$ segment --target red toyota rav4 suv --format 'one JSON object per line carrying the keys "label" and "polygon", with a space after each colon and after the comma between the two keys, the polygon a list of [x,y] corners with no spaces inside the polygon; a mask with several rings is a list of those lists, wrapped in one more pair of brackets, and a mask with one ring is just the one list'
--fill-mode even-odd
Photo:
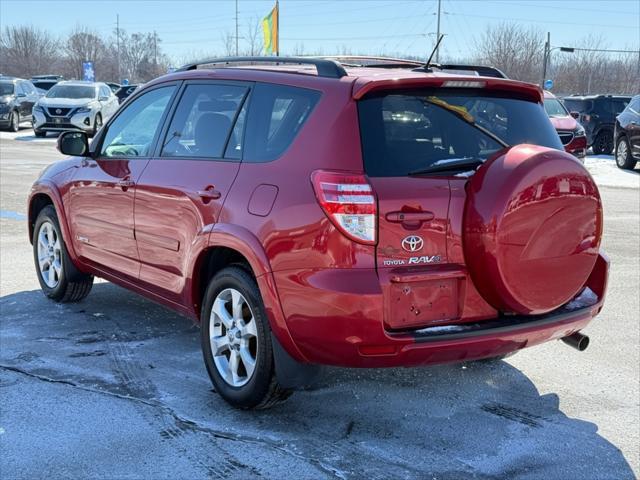
{"label": "red toyota rav4 suv", "polygon": [[579,333],[603,307],[609,261],[599,252],[602,230],[602,205],[596,185],[581,163],[565,151],[545,113],[542,91],[536,86],[505,79],[447,74],[428,67],[398,63],[396,68],[348,67],[329,59],[291,58],[255,58],[218,60],[193,65],[153,81],[135,93],[88,144],[84,132],[68,132],[59,137],[59,150],[72,158],[51,165],[34,184],[29,200],[29,229],[38,277],[44,294],[56,301],[79,301],[89,293],[94,276],[102,277],[157,301],[200,322],[205,363],[216,390],[226,401],[241,408],[263,408],[286,398],[293,389],[307,384],[322,364],[353,367],[413,366],[497,357],[560,337],[582,350],[589,340]]}

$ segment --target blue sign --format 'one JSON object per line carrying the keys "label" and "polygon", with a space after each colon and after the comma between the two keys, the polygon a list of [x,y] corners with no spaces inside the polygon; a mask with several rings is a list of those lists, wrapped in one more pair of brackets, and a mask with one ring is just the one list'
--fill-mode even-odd
{"label": "blue sign", "polygon": [[544,82],[544,89],[549,90],[551,90],[553,87],[553,80],[549,79],[546,79]]}
{"label": "blue sign", "polygon": [[93,62],[83,62],[83,80],[88,81],[95,81],[95,73],[93,65]]}
{"label": "blue sign", "polygon": [[128,86],[129,84],[129,80],[127,79],[123,79],[121,84],[124,86]]}

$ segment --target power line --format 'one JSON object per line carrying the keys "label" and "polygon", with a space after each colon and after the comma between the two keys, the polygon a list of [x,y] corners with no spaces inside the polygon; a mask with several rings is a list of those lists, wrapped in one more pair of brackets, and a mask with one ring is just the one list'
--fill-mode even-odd
{"label": "power line", "polygon": [[474,14],[450,13],[444,12],[448,15],[454,15],[464,17],[470,17],[492,19],[508,21],[519,21],[527,23],[555,24],[564,25],[570,25],[588,27],[600,27],[613,28],[634,29],[638,28],[636,26],[603,24],[591,24],[579,22],[567,22],[548,20],[536,20],[524,18],[506,17],[501,17],[482,15]]}

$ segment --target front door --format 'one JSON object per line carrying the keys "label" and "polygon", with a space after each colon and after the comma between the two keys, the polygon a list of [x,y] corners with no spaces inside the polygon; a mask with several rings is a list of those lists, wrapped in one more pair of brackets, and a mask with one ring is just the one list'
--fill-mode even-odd
{"label": "front door", "polygon": [[208,239],[207,227],[215,223],[238,172],[245,111],[243,107],[248,91],[247,85],[235,83],[186,82],[182,90],[169,125],[165,128],[155,156],[149,163],[137,185],[135,204],[135,232],[141,264],[140,278],[152,290],[177,303],[190,304],[190,299],[184,298],[186,281],[191,277],[189,269],[190,261]]}
{"label": "front door", "polygon": [[148,91],[130,104],[109,124],[94,158],[84,159],[75,173],[69,189],[68,214],[74,234],[73,242],[76,250],[82,259],[116,275],[137,278],[139,273],[139,259],[134,233],[134,198],[136,185],[147,164],[165,113],[176,90],[175,84]]}

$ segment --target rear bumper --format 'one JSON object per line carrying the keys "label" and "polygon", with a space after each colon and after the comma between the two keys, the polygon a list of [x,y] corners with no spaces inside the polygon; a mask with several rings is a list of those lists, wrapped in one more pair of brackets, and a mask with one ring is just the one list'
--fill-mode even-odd
{"label": "rear bumper", "polygon": [[[393,333],[384,328],[383,296],[375,270],[361,269],[313,272],[294,275],[282,272],[274,274],[289,331],[300,352],[311,363],[351,367],[392,367],[425,365],[474,360],[507,354],[517,350],[567,336],[584,328],[600,311],[603,305],[607,282],[609,262],[601,253],[582,293],[566,305],[546,315],[500,317],[496,319]],[[306,291],[302,291],[300,282],[306,283]]]}

